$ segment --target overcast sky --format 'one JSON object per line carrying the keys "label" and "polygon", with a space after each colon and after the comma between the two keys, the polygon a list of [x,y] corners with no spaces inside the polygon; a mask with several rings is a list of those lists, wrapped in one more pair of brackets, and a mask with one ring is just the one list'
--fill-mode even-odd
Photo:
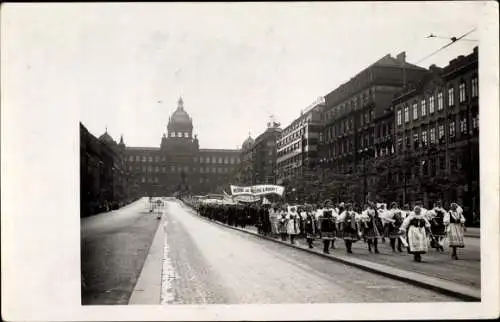
{"label": "overcast sky", "polygon": [[[441,36],[458,36],[478,26],[482,3],[453,2],[400,4],[379,2],[375,3],[242,3],[100,4],[81,4],[33,5],[10,16],[12,24],[20,26],[12,36],[23,49],[23,54],[32,73],[40,73],[38,79],[40,86],[51,77],[61,77],[60,91],[78,98],[67,103],[67,108],[79,108],[82,122],[94,135],[102,135],[107,125],[109,134],[117,140],[122,133],[128,146],[159,146],[170,115],[175,109],[178,98],[182,95],[186,111],[191,115],[201,148],[237,148],[251,132],[253,138],[263,131],[271,113],[285,126],[319,96],[325,95],[380,58],[389,53],[394,55],[406,50],[408,61],[414,63],[446,43],[445,39],[425,38],[431,33]],[[479,42],[462,41],[421,63],[424,68],[432,64],[443,66],[456,56],[469,54]],[[478,40],[481,34],[474,32],[466,38]]]}

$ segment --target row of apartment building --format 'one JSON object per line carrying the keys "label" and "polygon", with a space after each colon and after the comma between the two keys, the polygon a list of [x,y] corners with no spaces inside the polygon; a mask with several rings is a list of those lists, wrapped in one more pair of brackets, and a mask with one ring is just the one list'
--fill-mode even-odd
{"label": "row of apartment building", "polygon": [[434,65],[427,69],[407,62],[405,51],[394,57],[386,55],[305,109],[300,116],[284,128],[270,121],[266,131],[255,139],[247,138],[243,144],[238,179],[241,184],[266,183],[282,184],[293,198],[305,198],[311,201],[319,201],[328,198],[336,201],[347,200],[362,203],[366,198],[411,205],[420,200],[429,208],[435,200],[441,199],[446,203],[457,201],[471,213],[479,210],[479,159],[478,140],[479,122],[478,47],[471,54],[453,59],[447,66],[440,68]]}

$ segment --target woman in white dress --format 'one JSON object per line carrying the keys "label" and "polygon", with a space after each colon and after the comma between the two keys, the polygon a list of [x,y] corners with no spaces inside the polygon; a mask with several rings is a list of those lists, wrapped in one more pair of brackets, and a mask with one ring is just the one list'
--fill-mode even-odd
{"label": "woman in white dress", "polygon": [[449,206],[451,207],[450,211],[445,213],[443,221],[446,227],[446,233],[447,231],[449,245],[452,249],[452,257],[455,261],[458,259],[457,252],[457,248],[464,248],[464,229],[465,219],[462,208],[455,203],[453,203]]}
{"label": "woman in white dress", "polygon": [[290,240],[291,244],[295,244],[295,237],[300,234],[300,220],[299,215],[297,212],[297,207],[293,206],[295,207],[290,207],[289,213],[288,216],[287,229],[287,233],[290,237]]}
{"label": "woman in white dress", "polygon": [[421,255],[427,253],[428,247],[428,242],[427,233],[430,229],[430,224],[422,212],[422,207],[416,206],[413,211],[403,222],[400,229],[407,234],[408,244],[408,253],[413,254],[414,256],[414,260],[421,263]]}

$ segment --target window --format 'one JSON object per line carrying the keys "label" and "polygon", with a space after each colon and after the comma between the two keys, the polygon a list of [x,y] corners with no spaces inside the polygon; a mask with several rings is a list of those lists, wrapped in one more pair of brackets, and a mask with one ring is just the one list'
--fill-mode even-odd
{"label": "window", "polygon": [[452,121],[449,124],[449,136],[450,138],[454,138],[456,134],[455,123],[456,122]]}
{"label": "window", "polygon": [[216,158],[214,155],[212,158],[212,164],[216,164],[217,162]]}
{"label": "window", "polygon": [[164,155],[162,158],[163,163],[164,162],[165,162],[166,159]]}
{"label": "window", "polygon": [[468,132],[467,117],[465,116],[461,119],[460,124],[460,128],[461,134],[465,134],[464,135],[468,134]]}
{"label": "window", "polygon": [[188,132],[185,132],[184,135],[185,138],[188,138],[189,137]]}
{"label": "window", "polygon": [[413,134],[413,138],[414,148],[417,149],[418,149],[419,145],[419,133],[415,133]]}
{"label": "window", "polygon": [[438,126],[438,135],[439,141],[440,143],[444,143],[445,136],[444,131],[444,125],[442,124]]}
{"label": "window", "polygon": [[397,125],[400,126],[401,126],[402,122],[402,110],[398,110],[397,113]]}
{"label": "window", "polygon": [[200,167],[200,173],[204,173],[204,168],[202,167]]}
{"label": "window", "polygon": [[143,155],[142,162],[146,162],[147,160],[146,156],[144,156]]}
{"label": "window", "polygon": [[455,159],[453,158],[451,158],[450,161],[450,168],[451,170],[455,170],[457,167],[457,163]]}
{"label": "window", "polygon": [[170,136],[173,137],[175,137],[175,135],[176,137],[175,132],[171,132]]}
{"label": "window", "polygon": [[129,166],[128,170],[129,168],[129,171],[132,171],[132,166]]}
{"label": "window", "polygon": [[166,167],[162,167],[162,172],[165,173],[166,171]]}
{"label": "window", "polygon": [[199,182],[202,183],[203,183],[203,178],[200,178]]}
{"label": "window", "polygon": [[413,106],[413,120],[417,120],[418,118],[418,108],[417,103],[414,103]]}
{"label": "window", "polygon": [[478,122],[479,122],[479,118],[478,120],[479,116],[477,115],[473,117],[472,120],[472,126],[473,130],[477,130],[479,125]]}
{"label": "window", "polygon": [[454,106],[454,87],[449,87],[448,90],[448,106]]}
{"label": "window", "polygon": [[152,162],[153,161],[153,157],[151,156],[149,156],[149,162]]}
{"label": "window", "polygon": [[478,79],[476,75],[472,78],[471,82],[472,88],[472,97],[477,97],[478,95]]}
{"label": "window", "polygon": [[433,127],[429,130],[430,134],[429,132],[430,140],[430,144],[435,144],[436,140],[436,132],[434,127]]}
{"label": "window", "polygon": [[441,111],[443,108],[443,93],[441,92],[439,92],[437,98],[438,111]]}
{"label": "window", "polygon": [[156,166],[155,169],[156,172],[159,172],[160,171],[158,166]]}
{"label": "window", "polygon": [[222,168],[218,168],[217,171],[220,175],[222,172]]}
{"label": "window", "polygon": [[184,166],[184,172],[187,173],[189,172],[189,167],[188,166]]}
{"label": "window", "polygon": [[421,116],[424,117],[426,116],[426,101],[427,100],[423,99],[421,101]]}
{"label": "window", "polygon": [[434,95],[433,95],[429,97],[429,114],[433,114],[434,113],[435,103],[435,99]]}
{"label": "window", "polygon": [[406,106],[405,105],[404,112],[405,123],[408,123],[409,121],[409,108],[410,107]]}
{"label": "window", "polygon": [[142,177],[141,180],[142,183],[145,183],[146,181],[145,177]]}
{"label": "window", "polygon": [[134,161],[134,156],[129,156],[129,161]]}
{"label": "window", "polygon": [[207,156],[205,161],[208,165],[210,162],[210,158],[208,157]]}
{"label": "window", "polygon": [[441,157],[440,159],[439,157],[439,168],[443,170],[444,168],[445,170],[445,165],[446,161],[445,157]]}
{"label": "window", "polygon": [[423,130],[421,134],[422,138],[422,146],[425,146],[423,147],[427,146],[428,143],[427,130]]}
{"label": "window", "polygon": [[224,164],[228,164],[228,159],[226,156],[224,159]]}
{"label": "window", "polygon": [[212,169],[212,173],[216,173],[216,169],[214,166]]}
{"label": "window", "polygon": [[177,166],[177,172],[181,173],[183,169],[182,170],[182,166]]}
{"label": "window", "polygon": [[160,161],[160,157],[158,156],[155,157],[155,162],[159,162]]}
{"label": "window", "polygon": [[140,156],[136,156],[135,160],[137,161],[135,162],[139,162],[140,160]]}
{"label": "window", "polygon": [[221,164],[223,163],[223,160],[220,156],[218,159],[218,163]]}
{"label": "window", "polygon": [[181,138],[182,136],[182,132],[178,132],[177,135],[178,138]]}
{"label": "window", "polygon": [[158,177],[155,177],[154,179],[155,183],[158,183],[159,181]]}
{"label": "window", "polygon": [[462,103],[466,101],[466,85],[464,81],[462,81],[459,85],[459,102]]}

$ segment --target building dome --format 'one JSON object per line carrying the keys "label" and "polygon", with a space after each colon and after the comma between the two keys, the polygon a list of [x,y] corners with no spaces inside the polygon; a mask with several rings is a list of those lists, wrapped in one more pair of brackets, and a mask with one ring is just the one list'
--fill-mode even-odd
{"label": "building dome", "polygon": [[106,128],[106,130],[105,133],[100,136],[99,139],[99,140],[104,142],[107,143],[116,143],[108,133]]}
{"label": "building dome", "polygon": [[249,136],[243,143],[242,148],[243,150],[247,150],[251,148],[253,147],[251,146],[253,146],[255,142],[253,138],[249,135]]}
{"label": "building dome", "polygon": [[192,125],[192,121],[190,117],[186,111],[184,109],[182,97],[179,99],[177,108],[170,118],[170,124],[187,125],[193,126]]}

